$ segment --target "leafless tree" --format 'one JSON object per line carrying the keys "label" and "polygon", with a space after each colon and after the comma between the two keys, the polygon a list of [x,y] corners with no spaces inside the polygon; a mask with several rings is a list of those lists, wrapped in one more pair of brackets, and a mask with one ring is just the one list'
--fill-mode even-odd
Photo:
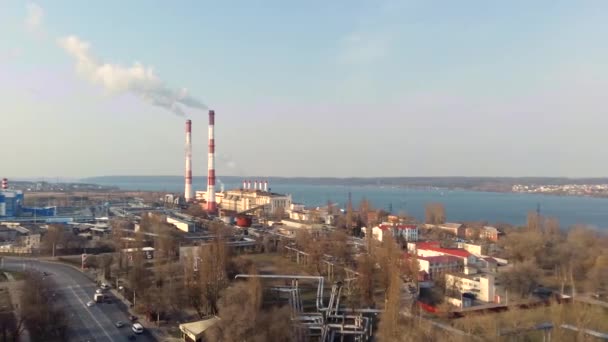
{"label": "leafless tree", "polygon": [[446,218],[445,207],[440,203],[428,203],[425,208],[425,222],[429,224],[442,224],[446,222]]}

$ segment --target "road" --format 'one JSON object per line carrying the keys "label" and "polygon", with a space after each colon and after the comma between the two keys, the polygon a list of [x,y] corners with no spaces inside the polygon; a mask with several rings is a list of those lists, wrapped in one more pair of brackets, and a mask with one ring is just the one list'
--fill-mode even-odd
{"label": "road", "polygon": [[[115,299],[112,304],[99,303],[87,308],[86,303],[91,301],[97,285],[75,268],[67,265],[30,259],[4,257],[4,269],[20,270],[35,269],[43,272],[47,272],[57,286],[58,294],[65,308],[69,324],[68,333],[70,341],[89,341],[93,342],[122,341],[128,341],[127,337],[131,334],[131,325],[127,324],[121,328],[116,328],[115,323],[119,321],[128,322],[128,308],[121,302]],[[136,341],[156,341],[146,330],[143,335],[138,335]]]}

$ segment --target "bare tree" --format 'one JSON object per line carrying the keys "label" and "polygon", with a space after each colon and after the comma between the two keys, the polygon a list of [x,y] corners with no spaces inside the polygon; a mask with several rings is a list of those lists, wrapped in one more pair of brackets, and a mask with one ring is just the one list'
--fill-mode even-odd
{"label": "bare tree", "polygon": [[446,218],[445,207],[440,203],[428,203],[425,208],[425,222],[429,224],[442,224],[446,222]]}
{"label": "bare tree", "polygon": [[212,242],[201,247],[201,261],[199,271],[201,290],[205,311],[210,314],[215,314],[218,310],[217,304],[222,290],[226,288],[228,284],[227,273],[227,268],[229,256],[229,252],[226,247],[222,231],[218,230],[216,237]]}
{"label": "bare tree", "polygon": [[31,340],[36,341],[65,341],[67,337],[67,322],[64,311],[57,305],[54,294],[56,291],[52,282],[43,280],[41,275],[37,273],[31,272],[26,274],[23,285],[21,300],[21,313],[24,318],[27,329]]}

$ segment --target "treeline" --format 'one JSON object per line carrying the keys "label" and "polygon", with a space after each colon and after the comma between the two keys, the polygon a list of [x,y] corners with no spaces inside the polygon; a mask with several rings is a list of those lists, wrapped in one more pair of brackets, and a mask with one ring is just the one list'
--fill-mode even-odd
{"label": "treeline", "polygon": [[[551,184],[555,185],[576,184],[608,184],[608,178],[576,178],[554,177],[353,177],[345,178],[323,177],[248,177],[248,179],[268,179],[271,188],[273,183],[283,185],[323,185],[332,186],[336,185],[345,186],[387,186],[452,188],[475,189],[491,186],[500,187],[509,187],[516,184],[530,185],[537,184]],[[135,184],[138,182],[153,181],[160,183],[170,183],[183,181],[183,177],[177,176],[108,176],[85,179],[90,182],[100,182],[105,183],[130,181]],[[223,176],[222,180],[226,183],[241,184],[245,177]],[[194,178],[206,179],[206,177],[196,177]]]}
{"label": "treeline", "polygon": [[574,294],[587,291],[595,293],[608,290],[608,236],[604,233],[582,226],[576,226],[568,230],[561,230],[558,219],[539,216],[535,213],[529,213],[526,227],[514,228],[506,231],[506,237],[498,241],[502,251],[497,255],[508,259],[511,264],[510,269],[500,275],[502,283],[512,295],[523,297],[530,295],[535,288],[540,285],[559,289],[561,293]]}

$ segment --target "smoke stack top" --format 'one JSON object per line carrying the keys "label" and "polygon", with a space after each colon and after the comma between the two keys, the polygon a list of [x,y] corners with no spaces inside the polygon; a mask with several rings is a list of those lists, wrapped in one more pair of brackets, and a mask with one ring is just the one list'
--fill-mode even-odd
{"label": "smoke stack top", "polygon": [[7,190],[8,188],[8,180],[7,178],[3,178],[2,180],[2,184],[1,187],[3,190]]}

